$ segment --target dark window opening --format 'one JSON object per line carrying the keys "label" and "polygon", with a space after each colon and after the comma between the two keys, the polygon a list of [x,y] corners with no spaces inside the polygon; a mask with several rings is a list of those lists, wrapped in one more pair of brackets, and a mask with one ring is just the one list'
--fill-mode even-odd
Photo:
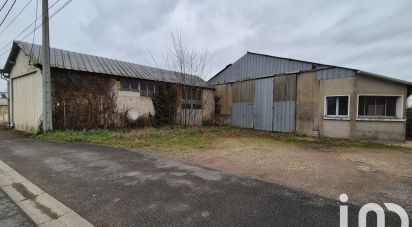
{"label": "dark window opening", "polygon": [[182,104],[182,109],[191,109],[191,104]]}
{"label": "dark window opening", "polygon": [[148,83],[148,91],[147,96],[152,97],[155,91],[155,88],[153,87],[155,87],[153,83]]}
{"label": "dark window opening", "polygon": [[202,109],[202,105],[200,104],[193,104],[193,109]]}
{"label": "dark window opening", "polygon": [[349,102],[349,97],[347,96],[334,96],[332,97],[327,97],[326,100],[326,115],[329,116],[348,116]]}
{"label": "dark window opening", "polygon": [[141,82],[140,86],[141,84],[141,96],[148,96],[147,89],[147,83],[145,82]]}
{"label": "dark window opening", "polygon": [[202,97],[202,90],[201,88],[193,87],[187,87],[189,88],[184,88],[182,94],[182,99],[184,100],[188,100],[201,101]]}
{"label": "dark window opening", "polygon": [[121,90],[124,91],[131,91],[138,92],[138,82],[137,80],[127,79],[123,79],[119,82],[121,82]]}
{"label": "dark window opening", "polygon": [[150,97],[152,97],[155,93],[156,89],[157,85],[156,87],[155,83],[147,82],[141,82],[140,84],[141,96]]}
{"label": "dark window opening", "polygon": [[358,113],[358,115],[362,117],[366,116],[383,117],[396,117],[396,108],[397,98],[399,97],[389,96],[359,96]]}
{"label": "dark window opening", "polygon": [[182,100],[183,104],[182,105],[182,109],[202,109],[202,104],[201,106],[202,98],[202,89],[197,87],[184,87],[182,93]]}

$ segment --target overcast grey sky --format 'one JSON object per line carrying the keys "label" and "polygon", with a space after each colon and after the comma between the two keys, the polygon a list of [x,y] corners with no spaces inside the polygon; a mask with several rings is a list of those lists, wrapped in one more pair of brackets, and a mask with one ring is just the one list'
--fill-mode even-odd
{"label": "overcast grey sky", "polygon": [[[408,0],[385,1],[373,0],[368,1],[360,0],[347,1],[335,0],[299,1],[283,0],[256,0],[252,1],[232,0],[206,0],[202,1],[184,0],[75,0],[51,20],[51,45],[55,47],[148,65],[154,65],[150,52],[163,66],[167,48],[170,44],[170,32],[180,31],[185,41],[200,51],[208,49],[212,57],[209,67],[210,77],[228,64],[233,62],[248,51],[356,68],[411,81],[412,75],[412,1]],[[26,26],[34,20],[34,0],[29,7],[10,28],[0,35],[0,47],[11,40]],[[9,18],[13,17],[29,0],[18,0],[16,5]],[[0,58],[0,64],[4,65],[6,55]],[[0,84],[0,90],[6,90],[3,80]],[[40,29],[35,42],[40,43]],[[0,18],[4,17],[4,9],[0,14]],[[60,5],[67,0],[60,0]],[[51,4],[57,0],[49,0]],[[32,41],[30,36],[26,41]]]}

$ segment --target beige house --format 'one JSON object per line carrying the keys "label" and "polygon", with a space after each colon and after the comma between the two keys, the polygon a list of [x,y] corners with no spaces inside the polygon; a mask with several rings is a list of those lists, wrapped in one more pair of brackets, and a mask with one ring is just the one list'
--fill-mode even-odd
{"label": "beige house", "polygon": [[217,104],[216,117],[219,122],[231,124],[240,127],[271,131],[292,132],[314,136],[350,139],[383,140],[405,140],[406,128],[406,113],[407,99],[411,94],[412,86],[410,82],[400,80],[354,69],[278,57],[248,52],[234,63],[228,66],[207,82],[216,88],[215,93]]}
{"label": "beige house", "polygon": [[0,127],[8,124],[8,104],[7,93],[5,92],[0,92]]}
{"label": "beige house", "polygon": [[[151,97],[163,83],[182,85],[196,91],[196,95],[190,95],[176,106],[178,113],[177,120],[181,120],[189,113],[195,116],[191,120],[190,124],[201,124],[205,121],[212,121],[214,113],[213,89],[201,78],[193,75],[183,75],[177,72],[111,59],[68,51],[55,48],[51,48],[51,53],[52,85],[57,86],[52,82],[64,80],[78,82],[87,78],[92,81],[103,79],[112,84],[112,89],[116,95],[116,102],[119,110],[127,109],[129,118],[135,120],[140,117],[155,113]],[[32,132],[38,131],[42,121],[42,91],[41,46],[22,42],[15,41],[10,54],[2,72],[3,76],[10,79],[10,100],[11,112],[10,121],[17,130]],[[54,100],[54,108],[65,105],[65,100]],[[55,95],[62,89],[67,89],[63,86],[51,88]],[[71,94],[75,96],[77,91],[72,88]],[[55,121],[56,113],[54,113],[53,121]],[[64,114],[70,111],[65,109]]]}

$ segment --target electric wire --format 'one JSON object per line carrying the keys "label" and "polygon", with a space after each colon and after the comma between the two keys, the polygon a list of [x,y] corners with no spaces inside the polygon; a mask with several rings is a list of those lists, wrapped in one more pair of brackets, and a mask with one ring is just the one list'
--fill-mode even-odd
{"label": "electric wire", "polygon": [[11,6],[3,19],[0,24],[0,28],[1,27],[7,18],[9,14],[13,8],[17,0],[14,0]]}
{"label": "electric wire", "polygon": [[0,13],[2,11],[5,6],[8,2],[8,0],[5,1],[5,2],[0,9]]}
{"label": "electric wire", "polygon": [[[24,29],[15,37],[10,41],[0,48],[0,52],[1,51],[9,47],[9,44],[13,43],[13,40],[16,40],[31,27],[32,27],[32,25],[36,23],[36,21],[40,19],[43,15],[43,12],[41,16],[40,16],[34,21]],[[71,0],[69,0],[67,1],[49,17],[49,20],[64,8],[71,2],[73,1]],[[32,31],[25,36],[22,40],[24,40],[34,32],[34,30],[37,30],[42,25],[35,27]],[[49,8],[49,10],[53,8],[57,3],[61,1],[62,0],[58,0],[52,4]],[[8,52],[8,51],[1,53],[0,56],[1,56]]]}
{"label": "electric wire", "polygon": [[[35,39],[36,34],[36,30],[34,30],[33,35],[32,43],[31,46],[29,56],[31,56],[32,52]],[[37,27],[37,23],[38,9],[38,1],[40,0],[36,0],[36,9],[35,18],[36,18],[34,27]]]}
{"label": "electric wire", "polygon": [[7,28],[11,27],[10,26],[20,15],[29,5],[33,0],[30,0],[19,12],[7,25],[7,26],[0,31],[0,36]]}

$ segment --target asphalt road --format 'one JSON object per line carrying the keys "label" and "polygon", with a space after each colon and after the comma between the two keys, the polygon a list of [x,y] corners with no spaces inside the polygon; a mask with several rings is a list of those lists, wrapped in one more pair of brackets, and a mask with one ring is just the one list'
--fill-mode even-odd
{"label": "asphalt road", "polygon": [[[339,226],[339,202],[288,188],[283,186],[190,165],[162,157],[151,156],[133,151],[103,146],[72,143],[46,142],[23,136],[11,131],[0,130],[0,159],[41,188],[69,207],[96,226],[329,226]],[[357,226],[357,217],[359,206],[349,205],[349,218],[350,226]],[[399,227],[399,219],[387,214],[387,224]]]}

